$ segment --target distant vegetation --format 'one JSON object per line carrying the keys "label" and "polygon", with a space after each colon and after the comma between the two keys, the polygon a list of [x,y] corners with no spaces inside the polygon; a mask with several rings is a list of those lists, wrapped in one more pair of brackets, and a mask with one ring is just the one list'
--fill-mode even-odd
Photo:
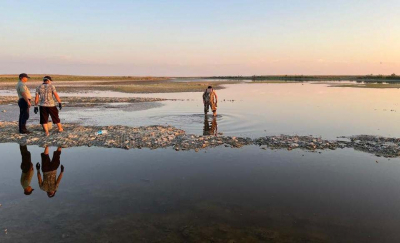
{"label": "distant vegetation", "polygon": [[268,75],[256,76],[257,75],[250,76],[223,76],[203,77],[206,78],[221,79],[242,80],[265,81],[271,80],[294,81],[349,81],[372,82],[400,82],[400,76],[393,73],[394,74],[388,75],[373,75],[373,74],[361,76],[359,75]]}
{"label": "distant vegetation", "polygon": [[[88,76],[66,75],[54,75],[50,74],[54,81],[153,81],[169,79],[170,78],[164,77],[153,77],[145,76],[141,77],[137,76]],[[0,75],[0,82],[14,82],[18,81],[18,74],[14,74],[16,75]],[[44,76],[49,74],[27,74],[32,78],[29,80],[34,81],[41,81]]]}

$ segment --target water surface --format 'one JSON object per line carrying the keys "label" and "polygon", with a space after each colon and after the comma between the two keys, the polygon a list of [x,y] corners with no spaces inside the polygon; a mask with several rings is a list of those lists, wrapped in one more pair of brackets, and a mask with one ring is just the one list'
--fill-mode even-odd
{"label": "water surface", "polygon": [[[39,189],[37,178],[33,177],[31,184],[35,191],[29,196],[25,196],[20,183],[21,169],[21,156],[18,144],[0,144],[1,157],[0,164],[0,242],[49,242],[211,242],[321,242],[398,242],[400,238],[398,227],[400,220],[400,195],[398,187],[400,183],[400,159],[381,159],[368,154],[351,150],[325,151],[321,154],[301,151],[266,151],[254,146],[239,149],[215,148],[200,152],[176,152],[171,149],[143,150],[130,150],[95,148],[70,148],[61,150],[61,162],[66,168],[55,198],[49,198],[45,192]],[[33,164],[39,161],[43,148],[28,146]],[[50,157],[56,148],[50,148]]]}
{"label": "water surface", "polygon": [[[398,126],[400,122],[400,89],[374,89],[329,87],[325,84],[296,83],[278,84],[245,84],[225,85],[226,89],[217,91],[219,99],[217,124],[218,130],[226,135],[257,137],[265,135],[293,134],[321,136],[330,139],[342,136],[365,134],[400,137],[400,130]],[[114,110],[105,113],[103,109],[76,110],[65,113],[64,117],[84,118],[87,124],[95,123],[96,124],[143,125],[166,124],[178,127],[192,133],[201,134],[204,122],[201,92],[153,94],[129,94],[114,92],[98,92],[92,95],[101,96],[133,96],[181,99],[185,101],[170,101],[160,102],[164,105],[149,110],[133,111],[128,109]]]}

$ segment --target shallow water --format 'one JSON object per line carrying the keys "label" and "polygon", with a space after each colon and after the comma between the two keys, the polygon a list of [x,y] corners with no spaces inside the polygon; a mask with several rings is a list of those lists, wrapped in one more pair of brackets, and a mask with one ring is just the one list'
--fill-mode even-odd
{"label": "shallow water", "polygon": [[[20,183],[21,169],[21,157],[18,144],[0,144],[0,237],[0,242],[235,242],[399,242],[400,204],[399,183],[400,159],[384,159],[350,149],[313,153],[296,150],[289,152],[284,150],[266,151],[254,145],[239,149],[215,148],[199,152],[176,152],[171,149],[147,150],[127,150],[82,147],[63,149],[61,159],[65,172],[55,197],[50,199],[39,187],[35,172],[31,185],[36,189],[31,196],[25,196]],[[137,126],[159,124],[173,125],[190,133],[257,137],[265,135],[287,134],[314,135],[332,139],[342,135],[369,134],[400,137],[399,89],[331,88],[324,84],[246,84],[226,85],[226,89],[218,90],[219,102],[218,116],[214,119],[210,116],[204,117],[200,93],[132,94],[113,92],[98,92],[61,95],[117,97],[136,96],[155,97],[184,100],[130,104],[109,104],[95,108],[75,109],[67,106],[60,112],[62,121],[101,125],[115,124]],[[0,119],[17,120],[17,106],[0,106],[7,113],[0,113]],[[32,164],[39,162],[43,148],[28,146],[32,156]],[[37,123],[39,118],[31,113],[32,122]]]}
{"label": "shallow water", "polygon": [[[366,134],[399,137],[400,133],[398,126],[400,122],[400,89],[377,89],[329,87],[325,84],[296,83],[280,84],[255,84],[245,83],[243,84],[225,85],[226,89],[217,91],[219,99],[217,124],[218,130],[226,135],[257,137],[265,135],[292,134],[321,136],[328,139],[333,139],[339,136]],[[92,94],[75,94],[75,95],[156,97],[174,99],[184,99],[184,101],[170,101],[160,102],[164,105],[153,109],[130,112],[124,112],[129,110],[117,109],[105,113],[103,109],[75,110],[65,113],[64,117],[84,118],[86,124],[99,124],[142,125],[165,124],[172,125],[192,133],[201,134],[204,126],[204,121],[201,92],[187,93],[140,94],[129,94],[114,92],[97,92]]]}
{"label": "shallow water", "polygon": [[[345,136],[365,134],[400,137],[400,130],[397,126],[400,122],[400,89],[379,89],[328,87],[328,84],[299,83],[267,84],[242,83],[242,84],[225,85],[226,89],[218,90],[219,103],[216,123],[219,131],[225,135],[257,137],[267,135],[290,134],[321,136],[328,139],[334,139],[338,136]],[[146,94],[136,94],[105,91],[95,91],[84,93],[69,93],[60,95],[77,96],[121,97],[154,97],[172,99],[183,99],[179,101],[168,101],[153,103],[107,105],[102,107],[79,109],[68,109],[68,103],[60,116],[66,122],[79,122],[89,125],[128,125],[133,126],[167,124],[181,128],[190,133],[201,134],[204,128],[205,120],[202,103],[201,92]],[[0,120],[8,115],[8,120],[17,120],[17,113],[13,116],[0,113]],[[1,106],[0,109],[19,110],[15,106]],[[33,123],[37,120],[32,113]],[[0,93],[5,95],[5,90]]]}
{"label": "shallow water", "polygon": [[[399,242],[400,233],[397,229],[400,222],[400,194],[398,188],[400,181],[400,159],[381,159],[368,154],[347,149],[336,151],[324,151],[320,154],[301,151],[263,150],[255,146],[240,149],[216,148],[200,152],[176,152],[171,149],[143,150],[131,150],[92,148],[83,147],[62,149],[61,162],[66,168],[55,197],[50,199],[39,187],[35,172],[31,184],[35,191],[29,196],[25,196],[20,183],[21,169],[21,156],[18,144],[1,144],[0,177],[0,242],[199,242]],[[43,148],[28,146],[33,164],[39,161]],[[50,148],[50,158],[55,148]]]}

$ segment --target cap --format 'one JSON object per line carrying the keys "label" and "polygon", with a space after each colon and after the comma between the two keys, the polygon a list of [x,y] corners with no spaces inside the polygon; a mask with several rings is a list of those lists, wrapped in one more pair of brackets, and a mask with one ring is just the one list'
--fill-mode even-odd
{"label": "cap", "polygon": [[25,77],[27,78],[31,78],[25,73],[21,73],[19,76],[19,79],[21,79]]}
{"label": "cap", "polygon": [[44,82],[49,80],[52,81],[52,78],[49,76],[45,76],[43,79]]}

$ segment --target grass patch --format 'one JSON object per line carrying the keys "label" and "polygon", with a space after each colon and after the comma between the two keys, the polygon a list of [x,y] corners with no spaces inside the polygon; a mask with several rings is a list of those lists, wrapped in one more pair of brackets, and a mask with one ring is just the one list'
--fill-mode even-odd
{"label": "grass patch", "polygon": [[[68,75],[64,75],[50,74],[54,81],[151,81],[168,80],[168,77],[160,77],[140,76],[88,76]],[[18,82],[18,74],[13,75],[0,75],[0,82]],[[37,81],[41,82],[43,77],[47,75],[41,74],[27,74],[31,77],[30,81],[33,82]]]}
{"label": "grass patch", "polygon": [[74,86],[75,85],[67,86],[56,86],[57,90],[61,92],[96,91],[113,91],[129,93],[165,93],[188,92],[203,92],[210,84],[216,90],[225,88],[221,85],[226,84],[231,84],[239,82],[164,82],[160,81],[162,82],[150,83],[135,84],[127,85],[96,85]]}
{"label": "grass patch", "polygon": [[371,88],[382,89],[395,88],[399,89],[400,88],[400,84],[390,84],[372,83],[367,83],[363,84],[332,84],[327,87],[341,87],[358,88]]}
{"label": "grass patch", "polygon": [[252,83],[263,83],[278,84],[293,83],[303,83],[303,81],[293,81],[277,80],[255,80],[257,81],[247,82],[251,84]]}
{"label": "grass patch", "polygon": [[220,79],[239,80],[246,80],[259,81],[271,80],[294,81],[302,82],[311,81],[352,81],[375,82],[379,81],[384,82],[400,82],[400,76],[393,73],[394,74],[388,75],[269,75],[237,76],[223,76],[203,77],[206,78]]}

